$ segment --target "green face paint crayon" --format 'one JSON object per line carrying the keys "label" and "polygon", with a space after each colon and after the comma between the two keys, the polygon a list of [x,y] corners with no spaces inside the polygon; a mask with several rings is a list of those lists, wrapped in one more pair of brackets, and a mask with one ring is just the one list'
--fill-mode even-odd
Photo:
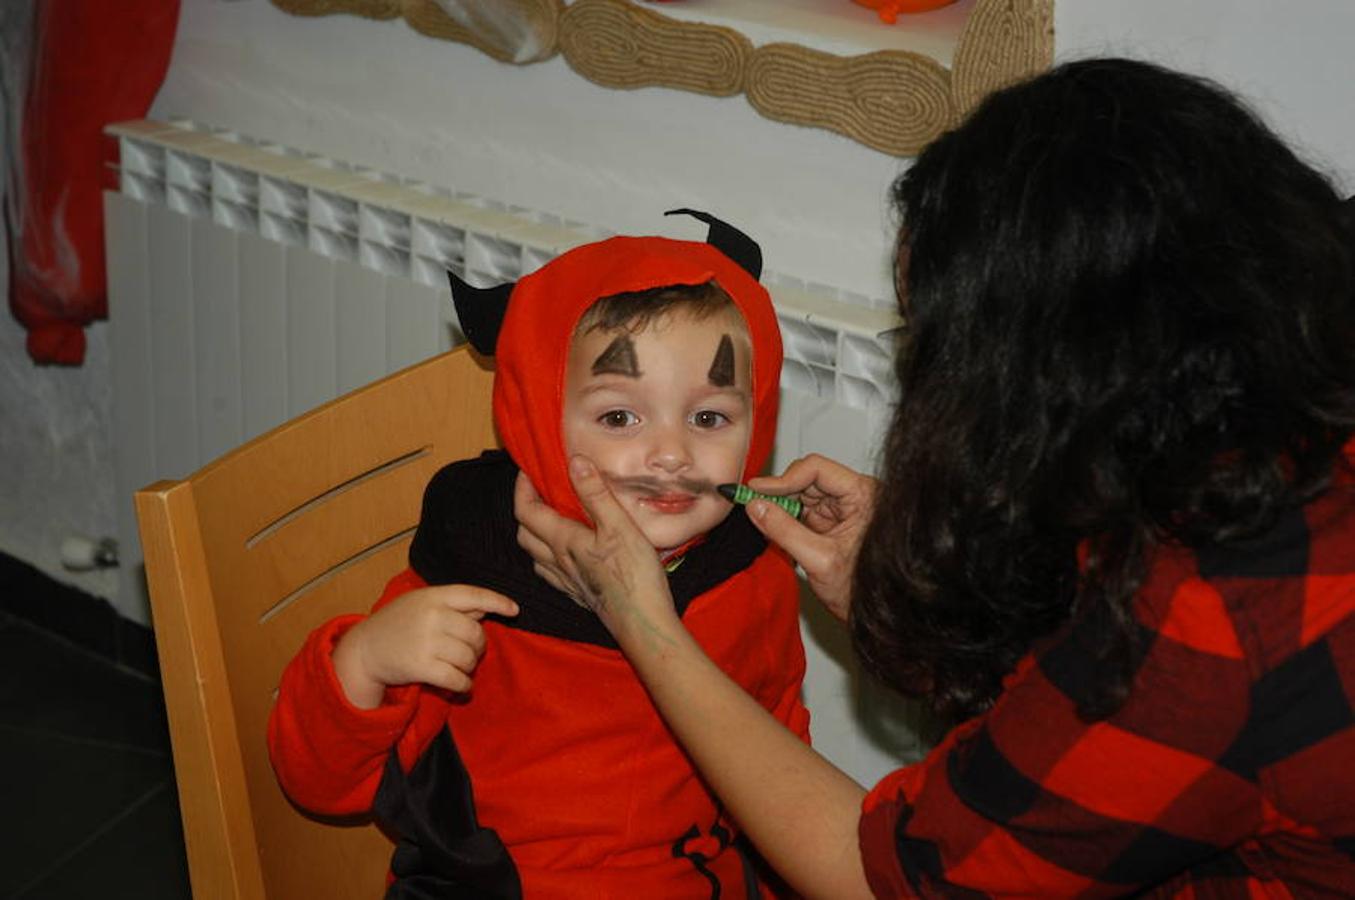
{"label": "green face paint crayon", "polygon": [[798,518],[802,509],[802,504],[798,499],[788,496],[775,496],[757,492],[743,484],[727,483],[718,485],[716,489],[723,497],[736,504],[745,505],[753,499],[763,499],[780,506],[793,517]]}

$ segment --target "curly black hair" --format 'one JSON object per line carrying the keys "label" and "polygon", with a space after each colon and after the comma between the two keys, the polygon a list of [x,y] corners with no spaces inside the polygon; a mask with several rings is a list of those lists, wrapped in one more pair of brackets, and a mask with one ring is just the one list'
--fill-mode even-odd
{"label": "curly black hair", "polygon": [[868,670],[952,720],[985,710],[1000,691],[1002,678],[1035,643],[1076,617],[1095,614],[1103,623],[1104,678],[1080,715],[1100,719],[1122,705],[1131,680],[1135,636],[1130,607],[1158,544],[1227,542],[1263,531],[1286,505],[1304,502],[1324,489],[1355,422],[1355,227],[1329,179],[1304,162],[1235,96],[1209,81],[1129,59],[1071,62],[991,96],[962,124],[930,145],[894,185],[899,216],[899,293],[908,328],[896,364],[901,396],[886,440],[880,499],[858,561],[850,620],[855,644]]}

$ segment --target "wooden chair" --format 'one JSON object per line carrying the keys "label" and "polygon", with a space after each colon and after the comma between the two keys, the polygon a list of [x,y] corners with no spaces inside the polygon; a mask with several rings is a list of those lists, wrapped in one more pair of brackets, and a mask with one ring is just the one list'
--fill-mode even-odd
{"label": "wooden chair", "polygon": [[372,824],[331,824],[306,816],[288,801],[274,780],[265,745],[266,722],[282,669],[314,627],[336,614],[370,608],[388,578],[404,566],[425,483],[442,464],[495,445],[490,407],[491,373],[464,347],[406,369],[301,416],[238,448],[183,480],[156,482],[135,494],[168,717],[193,893],[196,898],[364,898],[381,897],[391,844]]}

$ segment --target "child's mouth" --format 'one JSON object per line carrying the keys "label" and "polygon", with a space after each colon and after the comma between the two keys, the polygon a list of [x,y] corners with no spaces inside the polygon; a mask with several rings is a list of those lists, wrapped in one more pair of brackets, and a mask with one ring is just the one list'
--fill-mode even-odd
{"label": "child's mouth", "polygon": [[684,513],[690,510],[698,500],[697,496],[689,493],[667,493],[661,494],[643,495],[639,497],[639,502],[642,506],[663,514],[674,515]]}
{"label": "child's mouth", "polygon": [[649,476],[612,476],[608,478],[613,488],[632,493],[641,507],[663,515],[679,515],[689,512],[705,494],[714,492],[713,484],[706,480],[681,476],[671,479],[660,479]]}

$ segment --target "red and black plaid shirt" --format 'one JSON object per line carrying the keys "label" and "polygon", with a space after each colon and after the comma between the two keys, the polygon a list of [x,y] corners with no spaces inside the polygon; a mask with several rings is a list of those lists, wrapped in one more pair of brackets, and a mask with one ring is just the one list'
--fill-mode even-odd
{"label": "red and black plaid shirt", "polygon": [[1355,478],[1343,469],[1332,489],[1304,509],[1285,516],[1271,532],[1244,545],[1198,552],[1161,549],[1135,608],[1145,638],[1129,700],[1104,722],[1084,723],[1074,708],[1099,679],[1087,622],[1067,627],[1017,666],[992,710],[956,729],[924,761],[886,777],[865,800],[859,834],[868,878],[876,896],[1114,896],[1141,892],[1154,897],[1355,897]]}

